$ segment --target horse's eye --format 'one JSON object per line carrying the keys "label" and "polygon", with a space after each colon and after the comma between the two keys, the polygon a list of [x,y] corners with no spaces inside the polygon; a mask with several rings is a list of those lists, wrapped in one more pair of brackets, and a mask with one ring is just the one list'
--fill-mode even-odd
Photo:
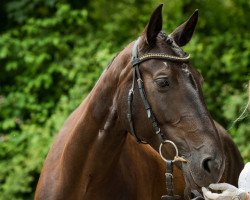
{"label": "horse's eye", "polygon": [[159,87],[163,88],[169,86],[169,82],[167,78],[159,78],[155,80],[156,83]]}

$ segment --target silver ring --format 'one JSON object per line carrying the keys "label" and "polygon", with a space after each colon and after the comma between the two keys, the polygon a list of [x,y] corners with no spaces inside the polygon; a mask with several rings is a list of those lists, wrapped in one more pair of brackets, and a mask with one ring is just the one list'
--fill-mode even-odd
{"label": "silver ring", "polygon": [[178,157],[178,151],[177,147],[174,142],[173,142],[169,140],[165,140],[160,144],[159,149],[159,153],[162,159],[166,162],[167,162],[167,159],[163,157],[162,152],[161,150],[163,145],[167,143],[169,143],[173,145],[175,149],[176,153],[176,156],[174,157]]}

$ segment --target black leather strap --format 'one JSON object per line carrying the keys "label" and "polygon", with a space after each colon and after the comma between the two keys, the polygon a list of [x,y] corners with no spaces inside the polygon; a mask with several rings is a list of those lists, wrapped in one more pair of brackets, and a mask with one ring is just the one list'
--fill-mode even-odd
{"label": "black leather strap", "polygon": [[[136,133],[134,127],[132,113],[132,106],[134,91],[136,76],[137,76],[136,73],[135,67],[133,70],[133,79],[131,89],[129,90],[128,97],[128,112],[127,116],[130,127],[130,130],[132,134],[136,139],[138,143],[145,144],[147,144],[148,143],[144,141],[139,138]],[[139,40],[137,40],[134,45],[132,51],[132,61],[138,58],[138,52],[137,47],[139,43]],[[138,78],[137,81],[138,83]]]}
{"label": "black leather strap", "polygon": [[167,160],[166,164],[167,166],[166,175],[165,173],[166,177],[166,181],[167,191],[168,195],[173,196],[173,161]]}
{"label": "black leather strap", "polygon": [[127,117],[129,122],[131,133],[133,134],[139,144],[140,143],[147,144],[146,142],[141,140],[137,135],[134,128],[132,116],[132,106],[134,90],[135,80],[136,80],[140,96],[142,100],[147,113],[147,116],[150,120],[156,134],[159,135],[161,141],[164,142],[165,138],[164,134],[162,133],[157,121],[153,113],[150,105],[147,99],[143,83],[139,69],[139,63],[137,62],[138,58],[138,50],[139,38],[135,43],[132,50],[132,56],[133,76],[133,80],[131,88],[129,91],[128,98],[128,112]]}
{"label": "black leather strap", "polygon": [[174,195],[173,180],[173,161],[171,160],[167,160],[166,165],[166,169],[167,169],[165,174],[166,178],[166,185],[167,191],[167,195],[164,195],[160,198],[163,200],[175,200],[180,199],[180,196],[178,195]]}

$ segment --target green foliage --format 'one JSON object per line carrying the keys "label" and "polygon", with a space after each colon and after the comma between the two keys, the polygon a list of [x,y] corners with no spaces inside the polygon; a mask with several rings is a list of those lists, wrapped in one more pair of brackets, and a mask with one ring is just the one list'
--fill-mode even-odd
{"label": "green foliage", "polygon": [[[80,3],[73,1],[34,1],[25,0],[17,1],[13,0],[4,3],[5,7],[0,8],[6,13],[7,25],[1,30],[0,43],[0,182],[0,200],[17,199],[32,199],[35,188],[43,162],[54,136],[58,131],[66,118],[87,95],[109,60],[129,42],[138,37],[143,30],[153,9],[159,1],[135,0],[108,1],[87,1]],[[232,123],[241,113],[248,101],[247,86],[249,78],[250,51],[249,18],[248,11],[250,7],[249,1],[243,0],[227,0],[223,1],[215,0],[207,1],[193,0],[185,1],[177,0],[166,3],[164,10],[164,28],[168,34],[192,13],[194,9],[199,8],[200,12],[200,18],[195,35],[191,43],[184,49],[191,54],[193,65],[203,74],[205,81],[203,89],[206,101],[212,116],[226,127],[239,147],[246,161],[250,161],[250,146],[247,142],[250,138],[250,123],[249,112],[245,115],[245,119]]]}
{"label": "green foliage", "polygon": [[88,92],[96,80],[102,69],[112,56],[108,51],[104,49],[105,41],[95,41],[93,36],[85,34],[89,25],[86,23],[87,15],[87,10],[71,10],[68,5],[62,4],[58,6],[55,16],[43,19],[38,19],[30,18],[24,26],[7,32],[0,38],[1,54],[0,52],[1,64],[1,71],[0,75],[1,85],[1,96],[0,131],[1,135],[0,152],[0,184],[0,199],[27,199],[32,198],[32,193],[34,189],[42,163],[47,152],[54,134],[58,131],[63,122],[69,113],[75,108]]}

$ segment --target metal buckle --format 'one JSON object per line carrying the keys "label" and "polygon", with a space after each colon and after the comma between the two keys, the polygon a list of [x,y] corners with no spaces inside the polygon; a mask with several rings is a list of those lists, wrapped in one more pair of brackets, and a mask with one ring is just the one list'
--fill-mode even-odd
{"label": "metal buckle", "polygon": [[133,57],[132,60],[132,65],[133,67],[139,64],[140,63],[140,59],[135,57]]}

